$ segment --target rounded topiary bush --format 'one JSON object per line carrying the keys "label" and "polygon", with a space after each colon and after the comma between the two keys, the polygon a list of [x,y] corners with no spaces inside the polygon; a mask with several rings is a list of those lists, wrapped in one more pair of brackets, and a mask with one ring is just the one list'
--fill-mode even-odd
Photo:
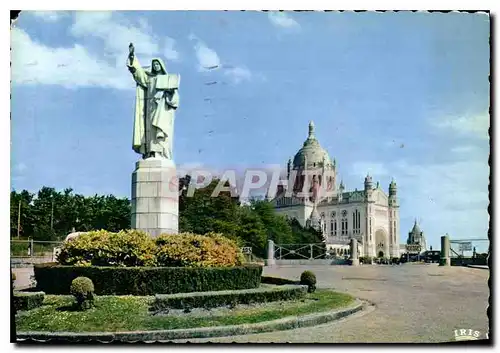
{"label": "rounded topiary bush", "polygon": [[156,255],[156,260],[159,266],[176,267],[228,267],[241,265],[243,259],[240,249],[235,242],[217,233],[209,233],[205,235],[198,235],[190,233],[183,233],[179,234],[164,234],[155,239],[157,248]]}
{"label": "rounded topiary bush", "polygon": [[304,271],[301,275],[300,280],[300,284],[303,285],[307,285],[308,287],[308,292],[311,293],[315,291],[316,289],[316,278],[315,274],[311,271]]}
{"label": "rounded topiary bush", "polygon": [[77,306],[80,309],[84,310],[89,308],[93,306],[94,292],[94,284],[89,278],[85,277],[77,277],[72,281],[70,289],[70,293],[75,297]]}

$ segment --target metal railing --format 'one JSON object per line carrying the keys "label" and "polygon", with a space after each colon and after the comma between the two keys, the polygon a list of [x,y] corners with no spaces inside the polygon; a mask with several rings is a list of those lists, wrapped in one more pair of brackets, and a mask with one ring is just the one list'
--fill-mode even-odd
{"label": "metal railing", "polygon": [[34,241],[33,239],[25,240],[15,240],[11,239],[10,246],[10,253],[11,257],[37,257],[52,256],[53,254],[54,248],[59,247],[62,243],[62,241]]}
{"label": "metal railing", "polygon": [[324,258],[328,256],[328,252],[324,243],[313,243],[309,244],[276,244],[274,251],[274,258],[279,260],[288,259],[302,259],[311,260]]}
{"label": "metal railing", "polygon": [[473,238],[469,239],[450,239],[450,250],[449,254],[452,265],[487,265],[487,257],[489,253],[489,245],[490,247],[489,239],[485,238]]}

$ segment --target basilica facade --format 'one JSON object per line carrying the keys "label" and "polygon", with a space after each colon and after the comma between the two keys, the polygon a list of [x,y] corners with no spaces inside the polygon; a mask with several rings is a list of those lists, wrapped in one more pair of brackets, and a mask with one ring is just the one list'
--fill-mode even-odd
{"label": "basilica facade", "polygon": [[[337,168],[335,160],[332,161],[326,150],[322,148],[315,135],[315,128],[314,123],[310,121],[308,136],[303,145],[293,158],[288,161],[287,176],[291,182],[278,188],[278,192],[272,202],[276,212],[298,220],[304,226],[311,226],[322,232],[323,238],[330,252],[337,255],[346,255],[349,248],[350,239],[354,238],[358,240],[358,252],[360,256],[367,256],[388,258],[400,256],[399,205],[397,195],[397,186],[394,180],[390,183],[387,194],[378,183],[374,184],[371,176],[367,175],[364,180],[363,189],[347,191],[342,181],[337,182]],[[311,182],[306,182],[306,178],[310,178]],[[303,193],[309,189],[310,193]]]}

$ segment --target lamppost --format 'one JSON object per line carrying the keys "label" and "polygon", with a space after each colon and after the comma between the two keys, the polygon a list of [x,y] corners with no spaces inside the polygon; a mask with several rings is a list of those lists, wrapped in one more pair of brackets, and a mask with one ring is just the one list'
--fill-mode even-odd
{"label": "lamppost", "polygon": [[54,210],[54,198],[52,194],[51,209],[51,230],[53,230],[53,226]]}
{"label": "lamppost", "polygon": [[20,234],[20,230],[21,214],[21,200],[19,200],[18,211],[18,218],[17,233],[17,237],[19,240]]}

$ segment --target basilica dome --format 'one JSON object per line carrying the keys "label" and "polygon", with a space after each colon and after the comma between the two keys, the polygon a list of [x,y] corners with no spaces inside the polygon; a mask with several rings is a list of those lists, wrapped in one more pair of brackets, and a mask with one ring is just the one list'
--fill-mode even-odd
{"label": "basilica dome", "polygon": [[319,142],[316,138],[314,128],[314,123],[311,121],[309,124],[309,132],[308,137],[303,144],[303,147],[298,151],[294,157],[293,162],[293,169],[304,169],[307,160],[307,169],[318,167],[322,167],[324,162],[326,168],[333,168],[334,164],[330,158],[329,154],[326,150],[322,148]]}
{"label": "basilica dome", "polygon": [[417,236],[421,236],[420,235],[422,232],[419,226],[418,225],[416,219],[413,227],[410,233]]}

